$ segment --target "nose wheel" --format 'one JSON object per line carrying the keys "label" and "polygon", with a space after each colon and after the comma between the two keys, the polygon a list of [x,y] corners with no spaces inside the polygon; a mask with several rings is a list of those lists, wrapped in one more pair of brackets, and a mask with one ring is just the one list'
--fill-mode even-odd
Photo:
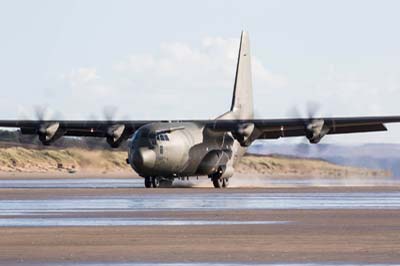
{"label": "nose wheel", "polygon": [[150,177],[145,177],[144,183],[146,188],[151,188],[152,186],[152,178]]}
{"label": "nose wheel", "polygon": [[144,183],[146,188],[152,188],[150,187],[157,188],[160,186],[160,178],[156,177],[145,177]]}
{"label": "nose wheel", "polygon": [[152,180],[152,187],[154,188],[158,188],[160,185],[160,179],[157,177],[153,177]]}

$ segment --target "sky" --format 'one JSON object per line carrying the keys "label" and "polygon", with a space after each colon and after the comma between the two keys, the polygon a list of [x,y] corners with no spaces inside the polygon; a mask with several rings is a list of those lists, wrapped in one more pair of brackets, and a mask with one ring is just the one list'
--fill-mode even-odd
{"label": "sky", "polygon": [[[96,0],[76,1],[72,0],[46,1],[9,0],[0,2],[0,119],[35,119],[34,111],[39,106],[47,108],[46,119],[104,119],[104,109],[115,110],[114,119],[212,119],[230,108],[240,31],[249,31],[251,46],[255,111],[258,118],[284,118],[307,114],[309,109],[317,109],[318,116],[400,115],[400,37],[398,33],[400,1],[341,0],[331,1],[308,0],[246,1],[142,1],[124,0],[106,1]],[[390,132],[327,137],[324,141],[330,143],[400,142],[400,125],[389,125]]]}

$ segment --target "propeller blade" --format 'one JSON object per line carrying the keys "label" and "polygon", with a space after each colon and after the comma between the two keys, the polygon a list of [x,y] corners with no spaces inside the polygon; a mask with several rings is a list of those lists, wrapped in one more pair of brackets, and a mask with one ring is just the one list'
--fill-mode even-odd
{"label": "propeller blade", "polygon": [[[307,102],[305,115],[304,117],[304,112],[301,112],[296,106],[292,108],[289,112],[289,116],[295,118],[301,118],[305,129],[307,129],[312,121],[314,120],[319,111],[320,107],[319,103],[311,101]],[[313,156],[314,150],[315,152],[313,145],[312,146],[307,138],[308,137],[301,137],[296,145],[297,147],[295,148],[297,152],[304,155],[304,157],[308,157]]]}
{"label": "propeller blade", "polygon": [[118,108],[114,106],[105,106],[103,109],[103,113],[105,120],[110,121],[114,120],[115,117],[117,113],[117,110]]}

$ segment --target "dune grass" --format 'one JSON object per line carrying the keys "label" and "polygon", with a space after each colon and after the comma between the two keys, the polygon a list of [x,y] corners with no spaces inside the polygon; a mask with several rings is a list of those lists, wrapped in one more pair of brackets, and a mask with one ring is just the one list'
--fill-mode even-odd
{"label": "dune grass", "polygon": [[[72,172],[86,171],[106,173],[109,172],[125,172],[132,171],[132,168],[126,163],[127,151],[95,150],[89,150],[77,148],[61,149],[35,149],[20,147],[7,147],[5,148],[0,148],[0,171],[5,172]],[[238,165],[237,172],[242,173],[261,174],[266,176],[293,177],[334,177],[339,178],[353,176],[361,177],[366,176],[390,176],[389,172],[378,170],[365,169],[336,165],[322,160],[312,159],[293,158],[280,156],[245,156]]]}

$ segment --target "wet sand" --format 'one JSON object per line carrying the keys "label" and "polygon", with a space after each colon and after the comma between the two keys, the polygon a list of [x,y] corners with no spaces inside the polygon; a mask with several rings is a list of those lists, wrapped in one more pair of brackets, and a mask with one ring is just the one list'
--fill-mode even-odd
{"label": "wet sand", "polygon": [[[400,262],[400,190],[398,186],[360,187],[242,188],[219,190],[204,188],[175,188],[171,189],[113,188],[38,188],[0,188],[0,265],[40,265],[46,262],[50,265],[65,262],[81,265],[85,263],[187,262],[282,263],[315,263],[320,266],[329,263],[386,263],[395,264]],[[30,226],[17,224],[22,221],[31,222]],[[129,221],[129,225],[121,225],[121,221]],[[104,222],[100,227],[93,222]],[[68,227],[62,223],[72,223]],[[87,225],[81,227],[80,222]]]}
{"label": "wet sand", "polygon": [[296,222],[287,224],[257,225],[182,226],[141,226],[89,227],[44,227],[0,228],[0,259],[3,263],[20,261],[31,262],[67,261],[108,262],[141,261],[152,262],[183,262],[188,261],[205,262],[220,261],[239,262],[344,262],[395,263],[400,261],[400,211],[353,210],[349,211],[290,211],[246,211],[236,212],[202,213],[202,219],[233,219],[249,219],[288,220]]}

